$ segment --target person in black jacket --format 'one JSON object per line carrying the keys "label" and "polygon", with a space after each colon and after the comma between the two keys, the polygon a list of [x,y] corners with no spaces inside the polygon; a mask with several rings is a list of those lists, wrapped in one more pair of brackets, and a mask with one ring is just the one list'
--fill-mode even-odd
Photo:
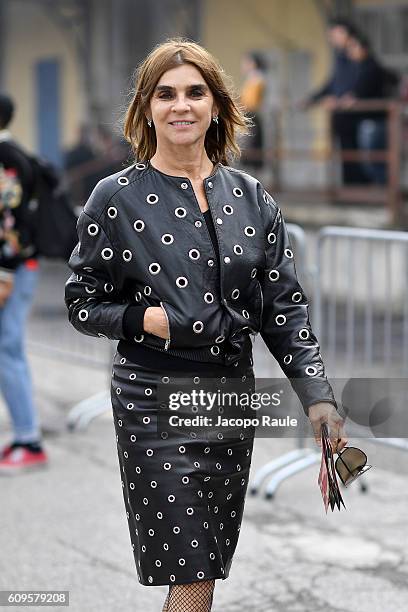
{"label": "person in black jacket", "polygon": [[[378,99],[386,98],[390,91],[390,83],[398,80],[396,76],[381,65],[372,53],[369,42],[362,34],[353,34],[349,40],[347,48],[348,55],[355,67],[355,78],[347,93],[343,98],[343,104],[350,107],[358,100]],[[386,149],[387,143],[387,113],[384,109],[377,111],[369,111],[353,112],[351,116],[356,134],[356,143],[359,150],[365,151]],[[368,159],[361,164],[362,170],[365,174],[369,182],[383,184],[387,183],[387,170],[385,162],[375,162]]]}
{"label": "person in black jacket", "polygon": [[24,336],[27,317],[33,298],[38,276],[38,264],[35,255],[35,249],[30,239],[31,234],[27,220],[27,211],[34,187],[34,170],[27,155],[13,140],[7,128],[13,117],[14,107],[13,99],[3,93],[0,97],[0,389],[10,414],[13,427],[14,440],[0,451],[0,474],[15,474],[27,469],[44,466],[47,462],[47,456],[42,447],[37,411],[34,403],[29,368],[24,348]]}
{"label": "person in black jacket", "polygon": [[[170,585],[163,611],[211,609],[215,579],[227,579],[239,536],[253,448],[254,428],[231,423],[226,432],[215,424],[220,414],[230,413],[227,403],[219,398],[210,412],[194,399],[200,393],[252,393],[254,382],[251,335],[259,332],[297,393],[319,444],[322,422],[329,423],[334,450],[340,451],[346,443],[343,418],[325,374],[320,348],[309,323],[307,298],[297,280],[292,251],[281,210],[257,179],[228,165],[228,159],[239,152],[235,137],[248,126],[226,83],[222,68],[205,48],[178,37],[158,45],[139,66],[134,94],[126,115],[125,134],[135,153],[135,164],[98,182],[77,223],[79,241],[69,262],[72,273],[66,284],[65,297],[71,323],[80,333],[119,340],[113,366],[111,395],[124,499],[138,577],[142,585]],[[231,410],[235,417],[244,415],[245,405],[240,404]],[[215,422],[200,421],[210,415]],[[189,396],[180,398],[180,388]],[[183,398],[188,404],[176,405]],[[197,413],[198,423],[190,420]]]}
{"label": "person in black jacket", "polygon": [[[100,177],[94,177],[93,172],[91,168],[97,156],[92,140],[92,130],[90,126],[86,124],[80,124],[78,131],[78,140],[73,147],[67,150],[64,154],[64,167],[70,187],[71,193],[75,202],[82,202],[87,199],[98,181]],[[82,172],[85,167],[85,171],[79,178],[75,178],[75,173]],[[75,179],[71,179],[73,173]]]}
{"label": "person in black jacket", "polygon": [[[357,69],[356,65],[347,52],[348,45],[351,37],[358,35],[358,30],[348,19],[335,17],[328,22],[328,38],[334,52],[332,70],[330,76],[322,86],[299,103],[299,107],[303,109],[309,108],[317,103],[331,111],[331,131],[341,150],[352,150],[358,148],[355,122],[351,114],[337,109],[338,105],[342,98],[350,92],[355,84]],[[359,163],[348,161],[341,161],[343,184],[360,184],[368,181]]]}
{"label": "person in black jacket", "polygon": [[334,17],[328,21],[328,36],[329,42],[333,49],[333,61],[331,73],[326,81],[315,91],[309,94],[300,104],[303,108],[307,108],[319,102],[330,109],[339,97],[340,98],[349,91],[350,86],[354,79],[355,68],[347,53],[347,46],[351,36],[357,33],[356,27],[346,18]]}

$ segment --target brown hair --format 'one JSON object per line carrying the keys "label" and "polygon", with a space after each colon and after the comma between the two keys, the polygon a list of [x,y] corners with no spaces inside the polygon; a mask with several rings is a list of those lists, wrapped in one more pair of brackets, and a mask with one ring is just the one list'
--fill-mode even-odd
{"label": "brown hair", "polygon": [[240,148],[237,142],[237,135],[248,133],[248,128],[252,123],[234,98],[232,85],[227,84],[227,77],[222,68],[215,59],[205,48],[183,37],[175,37],[157,45],[136,69],[135,86],[131,93],[132,99],[126,111],[124,126],[124,136],[130,143],[134,153],[139,161],[149,160],[155,153],[157,144],[154,126],[148,127],[146,119],[146,112],[155,88],[162,75],[168,70],[187,63],[193,65],[199,70],[210,89],[218,106],[218,139],[217,135],[217,125],[212,121],[205,138],[205,149],[210,160],[214,163],[220,162],[228,166],[228,160],[239,156]]}

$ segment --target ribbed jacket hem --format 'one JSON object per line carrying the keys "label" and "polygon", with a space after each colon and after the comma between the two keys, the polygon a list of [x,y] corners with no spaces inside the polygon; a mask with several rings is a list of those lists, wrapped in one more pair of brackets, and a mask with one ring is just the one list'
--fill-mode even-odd
{"label": "ribbed jacket hem", "polygon": [[240,360],[252,350],[252,343],[250,337],[247,336],[240,352],[227,352],[220,344],[220,353],[216,355],[211,354],[210,347],[191,348],[181,349],[171,349],[165,350],[162,348],[149,345],[137,344],[126,340],[122,340],[118,343],[117,350],[123,356],[134,362],[140,361],[144,353],[150,357],[153,353],[153,351],[157,351],[162,355],[170,358],[169,365],[172,357],[179,358],[195,362],[206,363],[210,366],[220,367],[232,365],[236,361]]}

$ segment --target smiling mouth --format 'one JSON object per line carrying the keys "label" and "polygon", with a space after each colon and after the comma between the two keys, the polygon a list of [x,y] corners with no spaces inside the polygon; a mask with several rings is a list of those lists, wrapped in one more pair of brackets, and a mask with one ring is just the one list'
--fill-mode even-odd
{"label": "smiling mouth", "polygon": [[170,122],[170,125],[178,126],[187,125],[191,125],[196,122],[192,121],[173,121],[175,122]]}

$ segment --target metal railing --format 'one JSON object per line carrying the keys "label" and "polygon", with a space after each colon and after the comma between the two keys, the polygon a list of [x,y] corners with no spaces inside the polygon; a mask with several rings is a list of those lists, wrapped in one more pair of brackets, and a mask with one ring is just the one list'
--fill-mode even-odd
{"label": "metal railing", "polygon": [[[350,115],[350,119],[356,113],[366,113],[383,112],[386,118],[387,134],[387,144],[385,149],[372,150],[340,149],[336,146],[332,129],[314,130],[312,121],[304,112],[292,106],[284,105],[275,108],[268,112],[267,122],[269,128],[265,136],[266,146],[262,149],[244,149],[243,154],[243,162],[262,161],[264,170],[272,170],[272,178],[266,186],[276,194],[282,193],[287,197],[295,196],[319,198],[329,202],[342,201],[350,201],[365,204],[383,203],[389,211],[390,220],[395,223],[400,219],[402,211],[401,166],[404,151],[402,138],[406,104],[397,100],[382,100],[362,100],[354,102],[352,106],[346,107],[339,104],[328,110],[327,125],[331,125],[330,113],[339,112]],[[387,180],[385,185],[368,184],[354,185],[346,185],[338,181],[336,169],[340,162],[368,162],[384,162],[387,170]],[[323,185],[309,185],[310,173],[306,173],[306,180],[295,189],[292,185],[300,181],[293,181],[293,166],[295,162],[323,164]],[[291,187],[285,184],[284,164],[291,164]],[[326,144],[313,146],[317,139]]]}

